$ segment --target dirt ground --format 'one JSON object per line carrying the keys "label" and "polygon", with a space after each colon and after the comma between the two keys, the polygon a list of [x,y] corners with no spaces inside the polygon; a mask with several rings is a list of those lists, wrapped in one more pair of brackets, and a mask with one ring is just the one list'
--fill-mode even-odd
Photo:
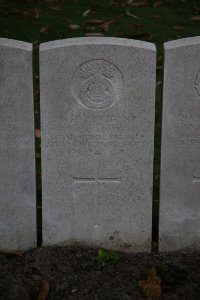
{"label": "dirt ground", "polygon": [[196,253],[181,252],[170,254],[123,254],[119,261],[115,263],[108,262],[104,267],[99,268],[96,260],[97,254],[99,249],[89,248],[78,246],[68,246],[66,247],[51,247],[34,249],[26,253],[21,257],[10,257],[0,256],[0,300],[7,300],[13,299],[22,300],[38,299],[43,279],[49,281],[49,291],[47,299],[58,300],[64,299],[69,300],[110,300],[114,299],[123,300],[131,300],[148,299],[141,287],[138,286],[139,281],[147,279],[149,269],[153,266],[157,269],[161,282],[162,293],[160,299],[166,299],[171,300],[175,299],[200,300],[200,252]]}

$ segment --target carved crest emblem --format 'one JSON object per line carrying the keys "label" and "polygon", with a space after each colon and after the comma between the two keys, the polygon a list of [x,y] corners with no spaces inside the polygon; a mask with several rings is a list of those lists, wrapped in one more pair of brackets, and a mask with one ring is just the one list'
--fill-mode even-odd
{"label": "carved crest emblem", "polygon": [[109,107],[115,104],[120,99],[123,87],[123,80],[122,75],[119,69],[113,64],[105,60],[101,59],[97,59],[88,61],[79,66],[75,72],[72,81],[72,93],[77,102],[83,106],[90,109],[104,109]]}

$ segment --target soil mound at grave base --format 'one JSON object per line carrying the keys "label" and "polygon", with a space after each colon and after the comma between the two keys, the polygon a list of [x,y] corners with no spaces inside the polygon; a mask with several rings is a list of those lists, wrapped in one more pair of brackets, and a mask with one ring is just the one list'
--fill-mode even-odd
{"label": "soil mound at grave base", "polygon": [[121,258],[114,262],[108,259],[103,266],[97,265],[97,257],[99,249],[76,246],[67,246],[63,247],[47,247],[35,249],[28,252],[23,256],[0,256],[0,300],[26,300],[37,299],[40,292],[43,280],[48,281],[49,285],[49,290],[47,299],[58,300],[118,300],[133,300],[148,299],[144,292],[139,286],[139,281],[147,279],[149,269],[154,266],[161,280],[161,285],[162,293],[160,299],[168,300],[179,299],[191,300],[200,299],[200,252],[191,253],[187,252],[182,252],[166,254],[122,254]]}

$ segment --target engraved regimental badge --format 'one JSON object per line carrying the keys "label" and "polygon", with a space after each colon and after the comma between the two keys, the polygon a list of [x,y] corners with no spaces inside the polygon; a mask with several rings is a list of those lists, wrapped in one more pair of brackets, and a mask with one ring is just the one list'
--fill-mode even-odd
{"label": "engraved regimental badge", "polygon": [[118,102],[121,97],[123,88],[123,79],[122,75],[120,71],[114,64],[102,59],[96,59],[87,61],[79,66],[76,70],[73,76],[72,83],[72,93],[77,102],[86,108],[93,109],[95,110],[108,108]]}
{"label": "engraved regimental badge", "polygon": [[200,96],[200,71],[199,71],[196,78],[195,84],[196,90],[198,95]]}

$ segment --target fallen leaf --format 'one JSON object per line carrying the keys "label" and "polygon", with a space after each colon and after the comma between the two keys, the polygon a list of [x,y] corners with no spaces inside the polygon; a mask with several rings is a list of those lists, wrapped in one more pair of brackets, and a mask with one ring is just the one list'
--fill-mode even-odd
{"label": "fallen leaf", "polygon": [[34,97],[40,96],[39,95],[39,89],[36,89],[34,92]]}
{"label": "fallen leaf", "polygon": [[50,31],[48,27],[44,26],[46,27],[42,27],[40,30],[40,33],[43,34],[49,34],[49,30]]}
{"label": "fallen leaf", "polygon": [[149,270],[148,275],[148,279],[139,282],[139,286],[143,288],[143,290],[149,298],[150,296],[152,300],[154,299],[155,300],[160,298],[161,292],[161,280],[157,275],[157,270],[153,267]]}
{"label": "fallen leaf", "polygon": [[97,30],[95,26],[103,24],[105,21],[106,23],[106,20],[96,19],[92,19],[85,21],[82,23],[82,27],[86,30],[84,31],[93,31]]}
{"label": "fallen leaf", "polygon": [[114,7],[118,7],[119,6],[119,2],[112,0],[110,0],[109,5]]}
{"label": "fallen leaf", "polygon": [[89,19],[91,20],[86,20],[88,21],[83,22],[83,26],[90,24],[94,24],[94,25],[98,24],[102,24],[102,23],[106,22],[106,20],[94,19]]}
{"label": "fallen leaf", "polygon": [[34,50],[35,49],[39,48],[40,42],[38,41],[33,41],[32,43],[33,45]]}
{"label": "fallen leaf", "polygon": [[44,280],[42,283],[42,285],[39,296],[38,295],[38,300],[46,300],[48,295],[49,289],[49,285],[48,281]]}
{"label": "fallen leaf", "polygon": [[156,1],[153,5],[154,8],[157,8],[161,6],[162,4],[162,2],[160,1]]}
{"label": "fallen leaf", "polygon": [[126,28],[131,29],[139,29],[143,27],[141,24],[133,23],[127,23],[126,26]]}
{"label": "fallen leaf", "polygon": [[190,20],[195,21],[200,21],[200,15],[195,15],[197,16],[192,16],[190,19]]}
{"label": "fallen leaf", "polygon": [[59,11],[57,12],[61,11],[61,9],[60,5],[51,6],[53,5],[49,6],[49,8],[55,11]]}
{"label": "fallen leaf", "polygon": [[153,18],[157,20],[160,20],[161,18],[161,16],[159,15],[153,15]]}
{"label": "fallen leaf", "polygon": [[30,18],[34,17],[34,13],[33,10],[27,11],[23,10],[25,11],[22,11],[21,13],[23,17],[27,17],[29,18],[32,17]]}
{"label": "fallen leaf", "polygon": [[146,2],[134,2],[133,0],[129,0],[126,2],[129,6],[136,7],[143,7],[148,5],[148,3]]}
{"label": "fallen leaf", "polygon": [[75,30],[80,28],[80,25],[76,24],[70,24],[68,27],[71,29]]}
{"label": "fallen leaf", "polygon": [[135,18],[139,18],[139,17],[131,13],[130,12],[128,8],[125,13],[126,15],[127,16]]}
{"label": "fallen leaf", "polygon": [[116,19],[109,20],[105,22],[100,25],[100,28],[103,29],[104,32],[107,32],[109,30],[110,26],[117,22],[123,18],[124,18],[125,15],[124,14],[120,14],[120,15],[115,18]]}
{"label": "fallen leaf", "polygon": [[39,8],[36,8],[33,10],[34,12],[33,18],[35,19],[39,19],[40,17],[40,12],[41,12]]}
{"label": "fallen leaf", "polygon": [[37,138],[41,138],[41,129],[40,128],[36,128],[35,130],[35,134]]}
{"label": "fallen leaf", "polygon": [[186,28],[184,26],[176,25],[172,27],[174,28],[172,29],[177,30],[184,30]]}
{"label": "fallen leaf", "polygon": [[85,36],[88,37],[101,37],[105,35],[102,33],[97,32],[93,32],[91,33],[85,33]]}
{"label": "fallen leaf", "polygon": [[92,11],[89,9],[85,11],[82,15],[82,17],[85,17]]}
{"label": "fallen leaf", "polygon": [[24,256],[25,252],[18,251],[14,252],[8,252],[0,251],[0,255],[4,256],[15,257],[15,256],[20,257]]}

